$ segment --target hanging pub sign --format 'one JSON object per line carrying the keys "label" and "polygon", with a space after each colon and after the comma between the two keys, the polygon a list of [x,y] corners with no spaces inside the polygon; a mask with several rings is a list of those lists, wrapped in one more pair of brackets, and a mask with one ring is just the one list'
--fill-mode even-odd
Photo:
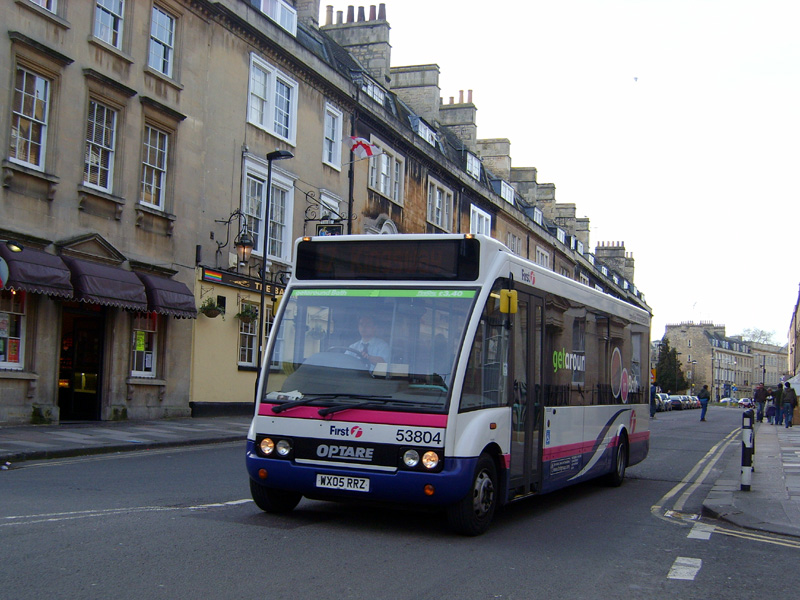
{"label": "hanging pub sign", "polygon": [[343,224],[316,224],[316,236],[322,236],[343,235]]}

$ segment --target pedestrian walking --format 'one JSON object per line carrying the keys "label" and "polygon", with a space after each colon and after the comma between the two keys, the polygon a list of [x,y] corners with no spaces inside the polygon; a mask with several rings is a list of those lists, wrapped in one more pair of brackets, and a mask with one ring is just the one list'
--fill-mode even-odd
{"label": "pedestrian walking", "polygon": [[708,407],[710,396],[708,385],[704,385],[702,389],[698,394],[698,398],[701,404],[701,410],[700,421],[706,421],[706,415]]}
{"label": "pedestrian walking", "polygon": [[792,423],[793,413],[798,404],[797,396],[789,382],[786,382],[782,398],[784,410],[784,423],[786,428],[792,427]]}
{"label": "pedestrian walking", "polygon": [[756,422],[763,422],[764,411],[766,402],[767,391],[763,384],[758,384],[754,392],[753,400],[755,401],[756,405]]}
{"label": "pedestrian walking", "polygon": [[783,391],[783,386],[780,382],[775,390],[774,397],[775,406],[776,408],[774,425],[779,426],[783,421],[782,399]]}
{"label": "pedestrian walking", "polygon": [[776,411],[774,391],[770,386],[767,390],[767,397],[765,410],[765,414],[767,418],[769,424],[774,424],[776,420]]}
{"label": "pedestrian walking", "polygon": [[655,383],[651,385],[650,392],[650,417],[651,419],[655,418],[656,410],[657,406],[656,405],[656,401],[657,387]]}

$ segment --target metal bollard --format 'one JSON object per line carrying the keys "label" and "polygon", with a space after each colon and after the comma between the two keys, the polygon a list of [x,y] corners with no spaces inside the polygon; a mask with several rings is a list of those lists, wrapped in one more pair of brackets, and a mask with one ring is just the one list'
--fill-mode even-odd
{"label": "metal bollard", "polygon": [[742,453],[741,484],[740,489],[744,491],[750,491],[753,467],[754,428],[753,430],[754,413],[752,409],[748,409],[743,412],[742,435]]}

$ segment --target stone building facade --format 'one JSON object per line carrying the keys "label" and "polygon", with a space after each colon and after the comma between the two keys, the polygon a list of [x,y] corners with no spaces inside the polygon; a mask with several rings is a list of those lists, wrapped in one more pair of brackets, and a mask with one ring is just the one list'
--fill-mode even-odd
{"label": "stone building facade", "polygon": [[739,336],[726,336],[725,326],[703,321],[696,323],[688,321],[666,326],[664,338],[669,340],[669,345],[677,350],[681,367],[695,393],[706,383],[712,391],[712,400],[725,397],[752,398],[755,387],[761,383],[767,386],[774,386],[789,376],[787,347],[745,341]]}
{"label": "stone building facade", "polygon": [[[319,0],[151,0],[122,2],[119,15],[100,2],[0,0],[7,35],[0,46],[0,75],[9,83],[0,103],[0,129],[5,137],[0,214],[0,239],[24,244],[22,254],[0,245],[0,258],[10,271],[0,290],[0,423],[81,419],[152,418],[189,415],[191,403],[253,402],[260,324],[245,316],[264,308],[264,334],[269,332],[270,308],[284,290],[296,237],[324,232],[358,233],[479,232],[498,238],[515,252],[561,274],[646,308],[645,298],[633,285],[633,261],[621,244],[589,248],[588,219],[575,219],[575,206],[555,203],[555,185],[537,183],[534,167],[512,167],[509,140],[479,140],[472,92],[446,105],[440,98],[437,65],[392,67],[387,16],[383,5],[336,13],[328,6],[321,25]],[[353,153],[351,137],[363,139],[381,152],[365,160]],[[246,238],[254,244],[250,256],[237,256],[236,248]],[[212,306],[225,312],[213,318]]]}

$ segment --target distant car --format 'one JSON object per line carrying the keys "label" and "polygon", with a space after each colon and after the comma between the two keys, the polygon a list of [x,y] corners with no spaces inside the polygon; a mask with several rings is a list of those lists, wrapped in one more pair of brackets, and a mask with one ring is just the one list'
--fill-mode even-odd
{"label": "distant car", "polygon": [[672,406],[669,400],[669,395],[665,393],[656,393],[657,408],[658,411],[668,411],[672,410]]}
{"label": "distant car", "polygon": [[726,397],[719,400],[719,403],[723,404],[727,404],[736,403],[736,400],[732,398],[728,397]]}
{"label": "distant car", "polygon": [[738,405],[743,408],[752,408],[756,405],[754,403],[751,399],[747,398],[743,398],[738,401]]}
{"label": "distant car", "polygon": [[701,403],[698,397],[696,396],[691,396],[691,398],[695,408],[701,408]]}
{"label": "distant car", "polygon": [[669,395],[669,401],[673,410],[683,410],[684,406],[681,396],[677,395]]}

